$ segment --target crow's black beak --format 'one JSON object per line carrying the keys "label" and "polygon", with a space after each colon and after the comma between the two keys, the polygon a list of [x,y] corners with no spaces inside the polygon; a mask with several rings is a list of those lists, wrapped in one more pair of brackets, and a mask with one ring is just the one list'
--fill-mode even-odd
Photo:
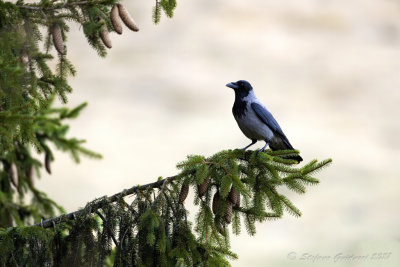
{"label": "crow's black beak", "polygon": [[226,84],[226,86],[235,90],[235,89],[239,89],[239,87],[235,82],[231,82],[231,83]]}

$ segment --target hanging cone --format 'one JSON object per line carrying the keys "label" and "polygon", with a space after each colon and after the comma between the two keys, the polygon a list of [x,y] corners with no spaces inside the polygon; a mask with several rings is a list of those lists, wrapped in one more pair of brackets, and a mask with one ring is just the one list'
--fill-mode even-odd
{"label": "hanging cone", "polygon": [[28,170],[27,176],[29,181],[32,186],[34,185],[35,169],[36,168],[32,165],[31,165]]}
{"label": "hanging cone", "polygon": [[207,178],[205,178],[202,184],[198,185],[198,191],[199,197],[205,196],[204,195],[206,192],[208,188],[209,182],[210,180],[208,176]]}
{"label": "hanging cone", "polygon": [[229,199],[235,207],[236,206],[240,206],[240,193],[232,186],[230,191],[229,194]]}
{"label": "hanging cone", "polygon": [[118,34],[122,34],[123,30],[120,18],[119,16],[118,7],[117,5],[114,5],[111,10],[110,15],[110,19],[114,29]]}
{"label": "hanging cone", "polygon": [[53,42],[54,45],[59,54],[64,54],[64,44],[62,36],[62,34],[60,26],[57,23],[52,25],[51,31]]}
{"label": "hanging cone", "polygon": [[106,25],[104,25],[104,27],[102,31],[100,33],[100,37],[105,46],[109,48],[113,48],[112,47],[111,39],[110,39],[108,30]]}
{"label": "hanging cone", "polygon": [[184,183],[181,188],[179,196],[179,204],[183,204],[183,203],[187,197],[188,195],[189,189],[189,185],[188,183]]}
{"label": "hanging cone", "polygon": [[15,187],[16,188],[18,189],[19,184],[18,173],[17,167],[15,163],[13,162],[10,167],[9,172],[9,177],[11,181],[11,182]]}
{"label": "hanging cone", "polygon": [[51,162],[50,155],[51,154],[47,153],[45,155],[45,168],[48,173],[51,174],[51,168],[50,164]]}
{"label": "hanging cone", "polygon": [[18,179],[18,173],[17,164],[16,166],[14,162],[12,163],[11,164],[10,169],[8,174],[10,178],[11,182],[15,187],[16,188],[18,189],[19,182]]}
{"label": "hanging cone", "polygon": [[212,208],[213,214],[217,214],[218,210],[219,200],[220,202],[220,196],[218,191],[214,194],[212,204]]}
{"label": "hanging cone", "polygon": [[232,219],[232,207],[233,205],[228,199],[225,213],[225,220],[227,224],[231,223]]}
{"label": "hanging cone", "polygon": [[127,27],[133,31],[139,31],[139,29],[137,25],[130,15],[126,8],[121,4],[119,2],[117,5],[118,7],[119,15],[122,20]]}

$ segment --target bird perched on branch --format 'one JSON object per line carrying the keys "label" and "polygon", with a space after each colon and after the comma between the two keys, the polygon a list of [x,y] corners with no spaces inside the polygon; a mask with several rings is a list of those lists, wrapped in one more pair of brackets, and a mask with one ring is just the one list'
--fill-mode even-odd
{"label": "bird perched on branch", "polygon": [[[248,137],[253,142],[242,149],[245,150],[256,143],[258,140],[262,140],[266,142],[265,146],[258,151],[263,153],[268,145],[273,150],[290,150],[294,149],[287,138],[276,120],[263,104],[257,98],[250,83],[244,80],[239,80],[239,81],[226,84],[226,86],[232,88],[235,92],[235,101],[232,109],[234,117],[237,122],[239,127],[246,137]],[[298,155],[285,157],[287,158],[296,160],[300,163],[303,159]]]}

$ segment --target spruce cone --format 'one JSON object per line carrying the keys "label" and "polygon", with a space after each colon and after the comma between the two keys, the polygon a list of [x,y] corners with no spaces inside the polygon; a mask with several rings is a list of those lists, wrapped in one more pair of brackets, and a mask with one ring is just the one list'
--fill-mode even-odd
{"label": "spruce cone", "polygon": [[113,48],[112,47],[111,39],[110,39],[108,30],[106,25],[104,25],[104,27],[102,31],[100,33],[100,37],[105,46],[109,48]]}
{"label": "spruce cone", "polygon": [[57,24],[53,24],[51,31],[53,42],[54,45],[59,54],[64,54],[64,43],[63,41],[61,29],[59,25]]}
{"label": "spruce cone", "polygon": [[181,188],[179,196],[179,204],[182,204],[184,202],[188,195],[189,189],[189,185],[188,183],[184,183]]}
{"label": "spruce cone", "polygon": [[218,210],[218,209],[220,198],[219,192],[218,191],[214,194],[213,198],[212,207],[213,214],[217,214]]}
{"label": "spruce cone", "polygon": [[229,195],[229,199],[235,207],[236,206],[240,206],[240,194],[232,185]]}
{"label": "spruce cone", "polygon": [[16,164],[13,162],[10,167],[9,172],[9,176],[12,184],[17,188],[18,188],[19,184],[18,176],[18,172]]}
{"label": "spruce cone", "polygon": [[51,170],[50,161],[51,163],[50,155],[51,154],[47,153],[45,155],[45,168],[48,173],[51,174]]}
{"label": "spruce cone", "polygon": [[117,5],[118,7],[119,15],[122,20],[127,27],[133,31],[139,31],[139,29],[135,22],[130,15],[127,10],[122,4],[118,3]]}
{"label": "spruce cone", "polygon": [[202,184],[198,185],[198,191],[199,197],[202,197],[206,192],[208,188],[209,182],[210,180],[208,176],[207,178],[205,178]]}
{"label": "spruce cone", "polygon": [[232,209],[233,205],[228,199],[225,213],[225,220],[227,224],[231,223],[232,219]]}
{"label": "spruce cone", "polygon": [[122,34],[123,30],[122,26],[118,12],[118,6],[116,5],[114,5],[111,10],[110,15],[110,19],[114,29],[118,34]]}
{"label": "spruce cone", "polygon": [[27,176],[29,181],[32,186],[34,185],[35,168],[33,165],[31,165],[28,170]]}

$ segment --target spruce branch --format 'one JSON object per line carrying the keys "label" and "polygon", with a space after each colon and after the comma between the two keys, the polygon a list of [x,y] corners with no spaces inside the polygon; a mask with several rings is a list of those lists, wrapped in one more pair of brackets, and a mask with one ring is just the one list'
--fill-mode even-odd
{"label": "spruce branch", "polygon": [[65,2],[60,3],[56,3],[52,6],[48,6],[45,4],[36,4],[38,3],[30,4],[25,4],[21,5],[17,3],[17,6],[20,8],[32,10],[37,10],[42,11],[47,10],[68,9],[74,6],[89,5],[96,5],[105,3],[109,3],[112,1],[108,0],[101,0],[97,1],[83,1],[69,2],[65,3]]}
{"label": "spruce branch", "polygon": [[[0,228],[0,247],[6,247],[0,251],[0,258],[12,259],[12,242],[30,242],[33,236],[39,245],[33,250],[19,251],[15,258],[20,265],[27,257],[37,265],[64,261],[68,261],[70,265],[104,265],[105,260],[112,255],[115,266],[132,264],[150,266],[173,266],[180,262],[191,265],[205,264],[209,266],[218,265],[229,265],[228,258],[238,258],[231,250],[228,227],[231,223],[233,233],[238,236],[241,231],[241,217],[249,235],[256,235],[256,222],[262,222],[281,218],[285,211],[294,216],[300,216],[301,212],[287,197],[279,192],[278,187],[284,185],[289,186],[288,181],[304,182],[304,187],[319,180],[310,176],[316,171],[328,165],[331,161],[313,161],[302,167],[297,167],[297,172],[293,173],[294,167],[288,170],[276,171],[277,166],[286,166],[269,153],[235,150],[225,150],[206,158],[199,155],[188,156],[187,160],[179,163],[180,173],[142,186],[137,185],[108,197],[104,196],[88,203],[83,209],[38,222],[31,227],[15,227],[5,231]],[[188,212],[180,199],[180,193],[182,186],[195,188],[194,203],[199,207],[192,230],[192,224],[187,217]],[[129,205],[124,197],[134,195],[133,201]],[[238,198],[241,195],[244,199],[239,206]],[[69,113],[61,109],[53,112]],[[57,245],[68,250],[59,249],[51,244]],[[284,182],[276,183],[278,178]],[[219,195],[223,190],[228,193]],[[200,190],[205,181],[209,181]]]}
{"label": "spruce branch", "polygon": [[[230,157],[249,164],[254,154],[253,152],[240,152],[238,155],[238,150],[229,150],[218,153],[207,159],[201,156],[189,156],[188,161],[177,164],[177,167],[182,169],[181,173],[142,186],[138,185],[124,190],[109,197],[105,196],[87,204],[87,207],[91,207],[91,212],[95,212],[104,205],[119,201],[124,197],[133,194],[139,194],[146,191],[156,189],[160,189],[157,197],[154,198],[152,207],[156,205],[161,196],[169,195],[165,192],[167,184],[177,180],[188,182],[187,177],[203,176],[204,166],[212,165],[223,170],[224,174],[222,180],[219,180],[222,199],[228,199],[225,201],[230,201],[228,195],[231,190],[232,181],[230,175],[235,168],[227,170],[223,163]],[[264,211],[263,204],[265,197],[261,197],[261,202],[257,202],[258,208],[243,208],[234,206],[233,211],[247,214],[246,218],[249,223],[249,215],[255,216],[261,220],[273,217],[282,217],[283,206],[291,213],[300,217],[300,212],[287,198],[279,194],[273,185],[264,180],[265,189],[262,190],[258,189],[251,194],[256,200],[264,190],[268,200],[268,204],[275,213],[272,215]],[[274,169],[274,165],[268,165],[267,169],[273,176],[278,176],[273,179],[281,179],[287,186],[300,194],[305,192],[304,186],[297,184],[295,180],[290,180],[293,176],[293,170],[289,169],[287,177],[281,178],[278,173]],[[85,208],[80,210],[42,221],[44,222],[34,224],[37,226],[50,227],[55,223],[59,223],[65,220],[72,220],[88,210]],[[313,161],[298,170],[297,174],[299,179],[300,178],[328,165],[331,161],[330,159],[321,162]],[[261,162],[264,164],[270,163],[279,164],[277,160],[273,160],[275,156],[269,155],[270,157],[259,157],[265,159]],[[306,181],[315,182],[319,180],[311,177],[305,176]],[[248,192],[247,198],[250,196],[250,192],[247,188],[246,191],[240,191],[241,194]],[[190,182],[197,186],[198,182],[197,179]],[[245,179],[238,179],[240,183],[245,182]],[[211,198],[211,193],[207,192],[210,200]],[[167,199],[171,206],[171,201]],[[218,213],[222,215],[221,210]],[[248,187],[253,185],[247,184]],[[218,187],[218,180],[216,184]]]}
{"label": "spruce branch", "polygon": [[[143,185],[137,185],[130,188],[117,193],[109,197],[105,196],[90,202],[88,206],[92,206],[92,212],[94,212],[101,208],[105,205],[109,203],[117,202],[122,198],[129,195],[135,194],[141,191],[144,191],[150,189],[161,188],[167,181],[171,181],[176,179],[180,176],[176,175],[174,176],[168,177],[158,181],[151,183]],[[44,220],[42,222],[34,224],[33,226],[40,226],[44,228],[52,227],[53,222],[57,224],[62,222],[65,220],[74,220],[78,217],[86,212],[85,208],[76,211],[65,214],[52,218]]]}

